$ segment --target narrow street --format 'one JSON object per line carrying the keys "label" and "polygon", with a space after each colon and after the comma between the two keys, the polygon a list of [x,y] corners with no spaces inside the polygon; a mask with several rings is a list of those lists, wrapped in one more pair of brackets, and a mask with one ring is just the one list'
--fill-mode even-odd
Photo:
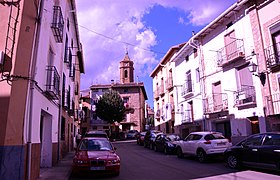
{"label": "narrow street", "polygon": [[71,178],[72,180],[85,179],[104,179],[139,180],[165,180],[198,179],[255,179],[253,180],[262,179],[279,179],[279,173],[275,172],[268,172],[262,171],[262,172],[250,169],[246,169],[239,171],[228,168],[222,160],[216,159],[211,160],[207,163],[202,164],[198,162],[195,158],[188,157],[180,159],[175,155],[167,155],[147,149],[142,146],[137,145],[133,142],[129,143],[123,142],[116,142],[114,144],[121,159],[121,174],[117,177],[103,177],[105,176],[97,177],[85,177],[77,178],[79,177]]}

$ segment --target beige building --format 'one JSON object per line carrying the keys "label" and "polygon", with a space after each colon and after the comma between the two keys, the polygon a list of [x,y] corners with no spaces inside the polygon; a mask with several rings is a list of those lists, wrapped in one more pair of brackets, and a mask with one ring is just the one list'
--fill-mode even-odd
{"label": "beige building", "polygon": [[79,36],[76,13],[72,10],[76,9],[75,0],[65,1],[32,1],[23,0],[19,1],[1,1],[0,6],[0,100],[1,114],[0,119],[1,123],[0,130],[0,176],[10,179],[38,179],[41,167],[51,167],[59,161],[65,153],[73,149],[73,142],[79,119],[75,114],[78,105],[79,95],[80,73],[84,73],[82,49]]}
{"label": "beige building", "polygon": [[184,43],[176,46],[172,46],[149,76],[153,79],[154,100],[155,118],[154,124],[157,130],[159,130],[165,133],[175,133],[174,127],[175,119],[175,113],[174,98],[178,98],[178,94],[174,93],[178,86],[174,84],[173,78],[174,74],[174,63],[171,63],[172,59],[176,54],[184,45]]}
{"label": "beige building", "polygon": [[[143,82],[134,82],[134,64],[129,57],[127,53],[124,58],[120,63],[120,82],[115,82],[113,81],[109,84],[94,84],[90,86],[89,94],[86,93],[82,98],[83,108],[86,113],[86,118],[81,124],[82,134],[89,130],[109,130],[109,124],[108,124],[96,116],[95,109],[95,104],[102,95],[109,90],[113,90],[118,91],[124,102],[126,109],[126,115],[124,120],[119,124],[114,124],[118,127],[117,129],[121,131],[125,131],[135,129],[139,131],[143,131],[145,127],[146,123],[145,112],[145,101],[147,100],[147,96]],[[84,106],[88,106],[87,108]]]}

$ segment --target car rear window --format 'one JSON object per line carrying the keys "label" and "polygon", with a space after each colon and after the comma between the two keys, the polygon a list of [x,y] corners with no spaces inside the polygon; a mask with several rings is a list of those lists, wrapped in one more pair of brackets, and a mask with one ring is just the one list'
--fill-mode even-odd
{"label": "car rear window", "polygon": [[206,135],[204,139],[208,141],[208,140],[221,139],[225,139],[225,138],[222,134],[216,133],[212,133],[214,134],[210,134]]}
{"label": "car rear window", "polygon": [[85,137],[102,137],[107,138],[107,134],[86,134]]}

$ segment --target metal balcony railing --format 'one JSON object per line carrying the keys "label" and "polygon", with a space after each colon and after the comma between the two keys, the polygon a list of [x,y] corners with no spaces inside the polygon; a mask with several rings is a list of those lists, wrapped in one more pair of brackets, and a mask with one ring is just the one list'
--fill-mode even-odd
{"label": "metal balcony railing", "polygon": [[205,109],[206,113],[212,113],[224,111],[228,109],[228,97],[226,93],[213,93],[211,96],[205,99]]}
{"label": "metal balcony railing", "polygon": [[60,6],[54,6],[53,9],[53,20],[51,26],[53,34],[54,34],[55,40],[58,43],[62,43],[63,41],[63,36],[64,22],[62,13],[61,8]]}
{"label": "metal balcony railing", "polygon": [[266,96],[267,107],[267,111],[266,114],[269,115],[273,115],[280,114],[280,93],[276,94],[274,94],[270,96]]}
{"label": "metal balcony railing", "polygon": [[267,67],[270,68],[274,67],[275,66],[280,65],[280,42],[276,43],[275,44],[270,46],[265,49],[265,58],[267,63]]}
{"label": "metal balcony railing", "polygon": [[59,95],[59,90],[60,78],[58,72],[55,67],[56,66],[47,66],[46,70],[47,72],[46,89],[45,93],[49,95],[48,96],[52,99],[58,99]]}
{"label": "metal balcony railing", "polygon": [[182,120],[181,119],[182,124],[185,123],[192,123],[193,121],[193,112],[190,110],[186,110],[182,112],[182,118],[181,116]]}
{"label": "metal balcony railing", "polygon": [[247,86],[243,85],[242,87],[241,85],[241,89],[235,92],[234,91],[235,103],[236,106],[241,106],[249,103],[253,104],[251,103],[256,103],[256,96],[255,87],[253,86]]}
{"label": "metal balcony railing", "polygon": [[241,57],[243,58],[245,56],[244,45],[243,39],[235,39],[234,41],[228,44],[224,47],[218,50],[217,53],[217,64],[220,66],[224,65],[230,62],[232,62],[237,59]]}
{"label": "metal balcony railing", "polygon": [[159,94],[162,95],[164,94],[164,84],[161,84],[159,87]]}
{"label": "metal balcony railing", "polygon": [[168,77],[165,82],[166,88],[166,90],[168,90],[172,88],[173,86],[173,81],[172,77]]}
{"label": "metal balcony railing", "polygon": [[182,85],[181,92],[181,96],[184,97],[191,94],[192,92],[193,94],[193,88],[194,90],[193,86],[193,82],[191,81],[187,81]]}
{"label": "metal balcony railing", "polygon": [[156,100],[159,96],[159,93],[158,88],[154,91],[154,97]]}
{"label": "metal balcony railing", "polygon": [[75,64],[72,64],[70,67],[69,78],[70,76],[73,81],[74,81],[75,77]]}

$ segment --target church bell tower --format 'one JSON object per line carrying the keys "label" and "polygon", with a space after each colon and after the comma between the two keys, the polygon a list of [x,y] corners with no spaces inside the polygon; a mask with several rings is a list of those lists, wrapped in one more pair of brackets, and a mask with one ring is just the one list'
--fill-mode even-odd
{"label": "church bell tower", "polygon": [[126,52],[126,54],[123,60],[121,61],[120,62],[120,82],[123,84],[127,83],[131,83],[134,82],[134,70],[133,63],[134,65],[133,61],[131,61],[128,55],[128,52]]}

